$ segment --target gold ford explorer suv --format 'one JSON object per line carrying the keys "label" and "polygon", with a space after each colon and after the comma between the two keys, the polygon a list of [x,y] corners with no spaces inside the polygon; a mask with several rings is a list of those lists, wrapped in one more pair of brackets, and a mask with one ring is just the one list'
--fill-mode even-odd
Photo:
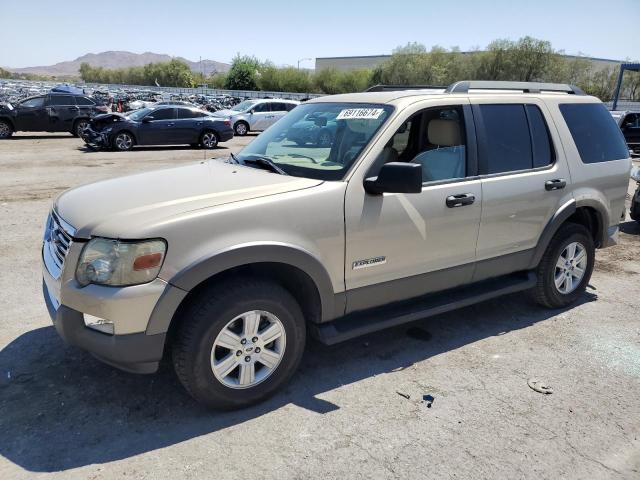
{"label": "gold ford explorer suv", "polygon": [[291,377],[302,358],[307,332],[327,345],[516,291],[529,291],[538,302],[551,309],[569,305],[583,294],[594,267],[594,249],[615,245],[632,163],[621,132],[601,102],[568,85],[501,82],[459,82],[444,90],[397,90],[381,87],[369,92],[317,98],[295,108],[235,156],[94,183],[66,191],[55,200],[47,223],[42,252],[44,297],[57,331],[66,341],[121,369],[146,373],[155,372],[164,353],[170,352],[180,381],[197,400],[212,407],[239,407],[265,399]]}

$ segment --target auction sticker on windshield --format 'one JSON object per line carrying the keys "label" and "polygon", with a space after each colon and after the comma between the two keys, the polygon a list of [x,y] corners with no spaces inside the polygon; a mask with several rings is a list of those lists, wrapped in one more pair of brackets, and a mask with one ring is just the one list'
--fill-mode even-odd
{"label": "auction sticker on windshield", "polygon": [[336,118],[336,120],[359,119],[378,119],[385,109],[379,108],[354,108],[352,109],[343,109]]}

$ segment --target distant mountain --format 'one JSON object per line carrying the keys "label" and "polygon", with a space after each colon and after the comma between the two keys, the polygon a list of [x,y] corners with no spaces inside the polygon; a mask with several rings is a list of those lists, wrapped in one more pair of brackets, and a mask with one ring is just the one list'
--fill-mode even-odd
{"label": "distant mountain", "polygon": [[226,72],[231,68],[229,64],[211,60],[191,61],[181,57],[172,57],[166,54],[147,52],[140,54],[124,51],[108,51],[96,54],[92,53],[81,56],[74,60],[61,62],[48,66],[40,66],[20,68],[4,67],[11,72],[63,77],[79,76],[79,70],[81,63],[88,63],[93,66],[111,69],[141,66],[151,63],[167,62],[175,58],[188,64],[193,72],[202,72],[206,76],[214,72]]}

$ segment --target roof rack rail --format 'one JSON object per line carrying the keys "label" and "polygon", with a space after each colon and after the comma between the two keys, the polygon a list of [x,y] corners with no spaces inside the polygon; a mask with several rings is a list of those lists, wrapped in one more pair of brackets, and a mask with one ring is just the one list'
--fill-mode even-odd
{"label": "roof rack rail", "polygon": [[426,90],[424,89],[433,90],[444,90],[448,87],[444,86],[422,85],[390,85],[378,84],[367,89],[365,92],[374,92],[393,91],[416,90]]}
{"label": "roof rack rail", "polygon": [[563,92],[569,94],[586,95],[581,89],[573,85],[566,84],[533,82],[503,81],[460,81],[448,86],[445,91],[447,93],[468,93],[470,89],[489,90],[518,90],[527,93],[541,93],[542,91],[551,92]]}

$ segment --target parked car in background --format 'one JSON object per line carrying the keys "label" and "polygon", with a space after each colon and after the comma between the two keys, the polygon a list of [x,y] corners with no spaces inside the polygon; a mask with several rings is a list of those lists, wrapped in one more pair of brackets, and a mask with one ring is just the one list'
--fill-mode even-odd
{"label": "parked car in background", "polygon": [[633,220],[640,223],[640,167],[633,167],[631,174],[631,178],[636,181],[637,187],[631,201],[630,211],[630,215]]}
{"label": "parked car in background", "polygon": [[136,145],[169,145],[188,144],[209,149],[214,148],[221,142],[227,141],[233,138],[233,130],[229,119],[216,116],[196,108],[179,105],[161,105],[136,110],[125,115],[112,113],[98,116],[92,119],[90,123],[83,133],[83,138],[88,145],[97,148],[112,148],[122,151],[130,150]]}
{"label": "parked car in background", "polygon": [[27,98],[18,102],[14,105],[10,103],[0,104],[0,139],[10,137],[14,132],[23,131],[69,132],[76,136],[80,136],[82,132],[88,125],[91,118],[98,114],[108,112],[108,108],[96,100],[85,95],[58,93],[48,93],[48,94]]}
{"label": "parked car in background", "polygon": [[331,112],[322,114],[309,114],[302,120],[293,124],[287,131],[286,138],[294,142],[299,145],[312,144],[319,146],[330,146],[337,130],[337,124],[336,120],[337,112]]}
{"label": "parked car in background", "polygon": [[236,105],[228,110],[220,110],[214,113],[220,116],[229,117],[236,135],[243,136],[252,131],[264,131],[298,105],[300,103],[294,100],[274,99],[260,99],[256,100],[246,100]]}
{"label": "parked car in background", "polygon": [[635,154],[640,155],[640,112],[626,111],[612,111],[611,114],[618,124],[625,138],[626,143]]}

